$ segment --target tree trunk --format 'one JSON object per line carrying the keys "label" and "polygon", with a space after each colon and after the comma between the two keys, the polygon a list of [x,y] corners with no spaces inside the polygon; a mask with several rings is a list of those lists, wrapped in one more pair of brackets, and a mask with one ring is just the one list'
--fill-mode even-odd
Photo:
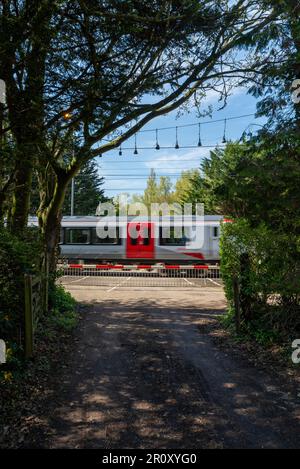
{"label": "tree trunk", "polygon": [[3,226],[4,222],[5,206],[5,202],[6,198],[4,194],[1,191],[0,196],[0,226]]}
{"label": "tree trunk", "polygon": [[47,259],[50,274],[54,275],[56,271],[60,233],[61,220],[62,216],[62,211],[61,211],[69,181],[64,174],[62,175],[58,175],[55,183],[53,196],[49,199],[50,201],[48,205],[42,202],[41,207],[38,213],[39,221],[43,237],[45,249],[45,255]]}
{"label": "tree trunk", "polygon": [[49,274],[55,274],[59,252],[60,229],[61,221],[61,210],[55,216],[54,214],[47,218],[46,224],[44,230],[45,251],[47,258],[49,270]]}
{"label": "tree trunk", "polygon": [[27,227],[29,211],[30,211],[30,200],[32,180],[32,163],[30,158],[26,157],[23,152],[18,159],[15,175],[15,188],[13,196],[13,202],[11,212],[11,224],[10,228],[13,233],[17,235],[21,234],[25,229]]}

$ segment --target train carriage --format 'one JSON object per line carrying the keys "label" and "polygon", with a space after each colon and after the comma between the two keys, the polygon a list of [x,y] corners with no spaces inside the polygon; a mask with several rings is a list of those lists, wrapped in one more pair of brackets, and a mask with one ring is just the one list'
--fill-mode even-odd
{"label": "train carriage", "polygon": [[[169,264],[188,264],[219,263],[219,251],[220,229],[224,217],[218,216],[205,216],[202,220],[194,217],[174,217],[170,218],[160,217],[149,219],[128,217],[105,218],[105,222],[109,227],[109,236],[104,237],[103,232],[99,237],[99,222],[103,222],[103,218],[97,217],[63,217],[61,227],[60,252],[61,259],[69,263],[94,264],[117,263],[137,264],[146,263],[151,265],[160,263]],[[37,225],[37,219],[31,219],[30,224]],[[197,230],[197,235],[195,240],[195,230]]]}

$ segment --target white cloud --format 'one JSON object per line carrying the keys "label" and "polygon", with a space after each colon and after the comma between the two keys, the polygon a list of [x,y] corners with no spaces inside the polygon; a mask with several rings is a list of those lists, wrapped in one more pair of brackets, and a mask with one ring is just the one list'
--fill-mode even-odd
{"label": "white cloud", "polygon": [[[206,92],[206,95],[201,104],[202,104],[203,107],[210,105],[217,104],[221,96],[219,92],[215,90],[211,89]],[[246,91],[244,87],[235,87],[230,91],[230,95],[231,97],[235,97],[241,95],[245,95]]]}
{"label": "white cloud", "polygon": [[172,151],[165,151],[157,158],[145,163],[145,166],[150,169],[154,169],[158,171],[163,168],[163,174],[177,174],[183,171],[190,169],[198,168],[203,158],[208,157],[210,153],[210,148],[196,148],[187,152],[183,152],[178,150],[180,153]]}

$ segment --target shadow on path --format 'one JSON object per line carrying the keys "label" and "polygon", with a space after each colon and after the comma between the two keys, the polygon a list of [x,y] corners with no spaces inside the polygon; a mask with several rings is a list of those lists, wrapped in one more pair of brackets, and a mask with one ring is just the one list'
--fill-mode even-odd
{"label": "shadow on path", "polygon": [[51,436],[50,448],[146,448],[150,449],[169,448],[272,448],[299,447],[300,414],[298,406],[299,398],[287,395],[286,390],[271,377],[242,361],[238,361],[217,348],[207,334],[200,332],[199,326],[209,324],[217,315],[222,313],[222,302],[219,297],[213,298],[214,310],[197,306],[196,296],[174,292],[172,299],[116,291],[87,307],[79,333],[79,345],[73,364],[64,377],[64,393],[49,420],[47,432]]}

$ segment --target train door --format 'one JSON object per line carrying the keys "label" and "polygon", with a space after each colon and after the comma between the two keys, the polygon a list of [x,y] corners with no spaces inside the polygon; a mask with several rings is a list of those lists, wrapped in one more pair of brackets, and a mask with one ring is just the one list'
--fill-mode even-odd
{"label": "train door", "polygon": [[154,224],[146,222],[133,222],[128,224],[127,229],[127,244],[126,255],[128,259],[154,259],[155,255],[155,247]]}
{"label": "train door", "polygon": [[217,258],[219,254],[220,235],[220,227],[218,226],[214,226],[213,228],[212,226],[211,237],[211,255],[215,258]]}

